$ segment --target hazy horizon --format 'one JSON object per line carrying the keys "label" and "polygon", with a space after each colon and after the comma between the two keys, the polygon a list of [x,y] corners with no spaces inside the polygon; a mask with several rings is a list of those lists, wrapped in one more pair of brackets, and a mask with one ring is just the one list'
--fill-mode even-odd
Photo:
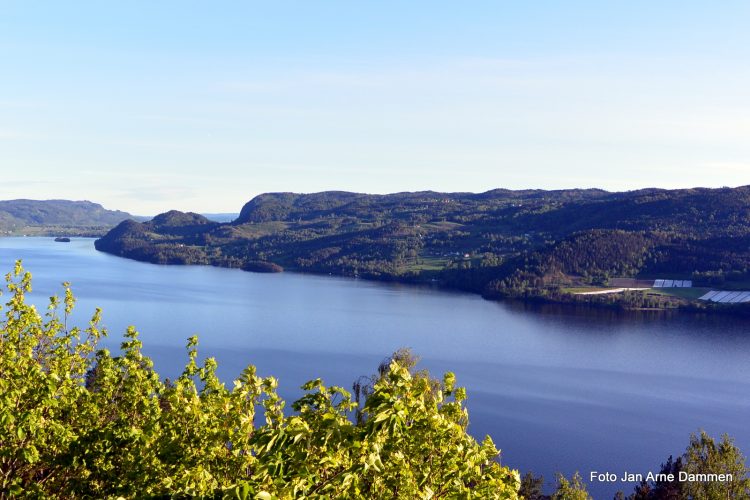
{"label": "hazy horizon", "polygon": [[[186,212],[193,212],[205,215],[232,215],[239,214],[243,205],[252,199],[252,197],[240,203],[240,205],[232,209],[218,211],[186,209],[182,210],[175,208],[168,208],[160,212],[150,213],[139,213],[130,211],[120,207],[110,206],[95,199],[86,198],[80,199],[73,199],[51,198],[43,199],[26,197],[24,198],[14,198],[0,201],[13,201],[20,200],[43,201],[60,201],[89,202],[96,203],[109,210],[118,210],[127,212],[134,216],[145,217],[152,217],[171,210],[178,210]],[[505,189],[513,191],[532,191],[536,190],[543,191],[588,190],[597,190],[606,191],[611,193],[636,191],[653,189],[660,190],[689,189],[718,189],[727,188],[732,189],[746,186],[744,185],[736,186],[720,186],[716,187],[694,186],[683,188],[662,188],[654,186],[650,186],[628,190],[608,190],[594,187],[588,188],[572,187],[555,189],[533,188],[507,189],[509,188],[493,188],[481,191],[441,191],[444,193],[463,193],[480,194],[496,190]],[[439,192],[434,190],[424,189],[425,190],[382,192],[384,193],[354,191],[355,193],[373,195],[383,195],[403,193],[430,192]],[[332,190],[301,192],[292,192],[298,194],[313,194],[325,192],[345,192],[342,190]],[[275,191],[267,193],[291,192],[292,191]],[[266,193],[257,193],[255,196]]]}

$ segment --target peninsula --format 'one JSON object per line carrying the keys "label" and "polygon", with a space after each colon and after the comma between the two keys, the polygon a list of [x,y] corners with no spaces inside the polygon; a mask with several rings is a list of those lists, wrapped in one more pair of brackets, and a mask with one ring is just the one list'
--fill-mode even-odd
{"label": "peninsula", "polygon": [[310,194],[272,193],[259,195],[245,204],[236,220],[224,223],[214,222],[198,214],[169,211],[147,222],[123,221],[95,243],[98,250],[137,260],[163,264],[204,264],[267,272],[286,270],[408,282],[428,282],[481,294],[488,298],[507,298],[580,303],[642,309],[688,308],[747,311],[750,303],[701,300],[713,291],[750,291],[750,185],[739,188],[663,190],[659,188],[617,193],[594,189],[512,191],[500,189],[479,193],[414,192],[377,195],[333,191]]}

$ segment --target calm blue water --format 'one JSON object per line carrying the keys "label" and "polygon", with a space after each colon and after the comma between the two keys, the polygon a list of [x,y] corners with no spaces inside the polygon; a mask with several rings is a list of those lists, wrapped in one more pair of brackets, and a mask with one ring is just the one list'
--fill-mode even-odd
{"label": "calm blue water", "polygon": [[[18,257],[34,277],[33,300],[42,307],[50,295],[61,292],[60,282],[71,281],[78,300],[74,321],[83,325],[97,306],[104,309],[104,322],[110,330],[109,346],[118,346],[125,327],[134,324],[162,376],[176,376],[185,360],[184,347],[186,337],[199,333],[201,353],[217,357],[221,374],[228,382],[247,364],[256,364],[261,374],[280,378],[280,393],[289,399],[299,395],[298,387],[308,379],[321,377],[328,383],[349,387],[357,376],[373,373],[381,360],[399,347],[411,347],[435,375],[451,369],[469,392],[470,431],[479,438],[488,433],[503,451],[503,462],[523,471],[532,470],[551,481],[556,470],[568,474],[578,469],[586,479],[590,470],[645,472],[656,469],[669,455],[684,452],[690,433],[702,428],[714,435],[729,432],[746,454],[750,454],[750,321],[686,315],[620,315],[607,312],[534,307],[486,301],[473,295],[331,277],[290,274],[258,274],[208,267],[171,267],[140,263],[95,252],[92,240],[78,239],[68,244],[53,242],[51,238],[0,238],[0,272],[8,272]],[[617,489],[632,490],[629,484],[590,484],[596,498],[610,498]]]}

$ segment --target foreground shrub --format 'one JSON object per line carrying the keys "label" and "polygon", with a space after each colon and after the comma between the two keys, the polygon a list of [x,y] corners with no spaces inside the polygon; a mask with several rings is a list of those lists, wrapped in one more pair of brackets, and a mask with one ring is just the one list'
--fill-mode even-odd
{"label": "foreground shrub", "polygon": [[454,388],[454,377],[449,372],[440,383],[421,373],[414,373],[397,356],[369,385],[364,402],[353,402],[348,392],[339,387],[327,387],[318,379],[304,384],[305,395],[292,405],[293,414],[284,414],[284,402],[277,396],[275,378],[258,376],[253,366],[247,367],[228,390],[216,375],[216,361],[209,357],[201,366],[197,362],[196,337],[188,340],[188,361],[182,374],[174,381],[161,381],[150,359],[142,354],[137,332],[130,327],[118,357],[96,346],[103,335],[98,309],[85,330],[66,325],[75,301],[67,283],[63,300],[52,297],[45,317],[24,299],[31,290],[31,276],[18,264],[6,278],[10,297],[0,329],[0,497],[79,498],[187,496],[219,498],[499,498],[518,499],[519,474],[497,463],[498,451],[489,437],[479,444],[466,431],[468,419],[463,388]]}

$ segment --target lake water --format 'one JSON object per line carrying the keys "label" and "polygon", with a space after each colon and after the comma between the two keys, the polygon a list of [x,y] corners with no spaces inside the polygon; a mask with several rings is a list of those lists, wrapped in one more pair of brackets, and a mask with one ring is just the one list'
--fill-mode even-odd
{"label": "lake water", "polygon": [[[701,428],[716,436],[728,432],[745,453],[750,454],[750,321],[716,316],[613,313],[491,302],[474,295],[332,277],[292,274],[253,274],[231,269],[150,265],[95,252],[91,239],[75,239],[70,243],[54,243],[51,238],[0,238],[0,271],[7,272],[19,257],[34,276],[33,301],[41,306],[51,294],[60,293],[62,281],[71,281],[78,303],[74,319],[82,326],[97,306],[103,309],[111,346],[118,346],[124,329],[133,323],[162,376],[176,376],[185,362],[184,345],[187,337],[199,333],[201,354],[217,357],[221,376],[228,382],[248,364],[255,364],[262,375],[275,375],[280,381],[280,393],[289,400],[300,394],[298,387],[308,379],[322,377],[327,383],[349,387],[358,376],[373,373],[381,360],[400,347],[411,347],[435,376],[454,370],[460,385],[467,387],[471,433],[479,438],[488,433],[503,452],[503,463],[523,471],[532,470],[551,481],[556,470],[569,475],[578,469],[587,480],[591,470],[645,472],[656,469],[671,454],[681,454],[691,434]],[[595,498],[611,498],[617,489],[632,490],[631,484],[589,484]]]}

